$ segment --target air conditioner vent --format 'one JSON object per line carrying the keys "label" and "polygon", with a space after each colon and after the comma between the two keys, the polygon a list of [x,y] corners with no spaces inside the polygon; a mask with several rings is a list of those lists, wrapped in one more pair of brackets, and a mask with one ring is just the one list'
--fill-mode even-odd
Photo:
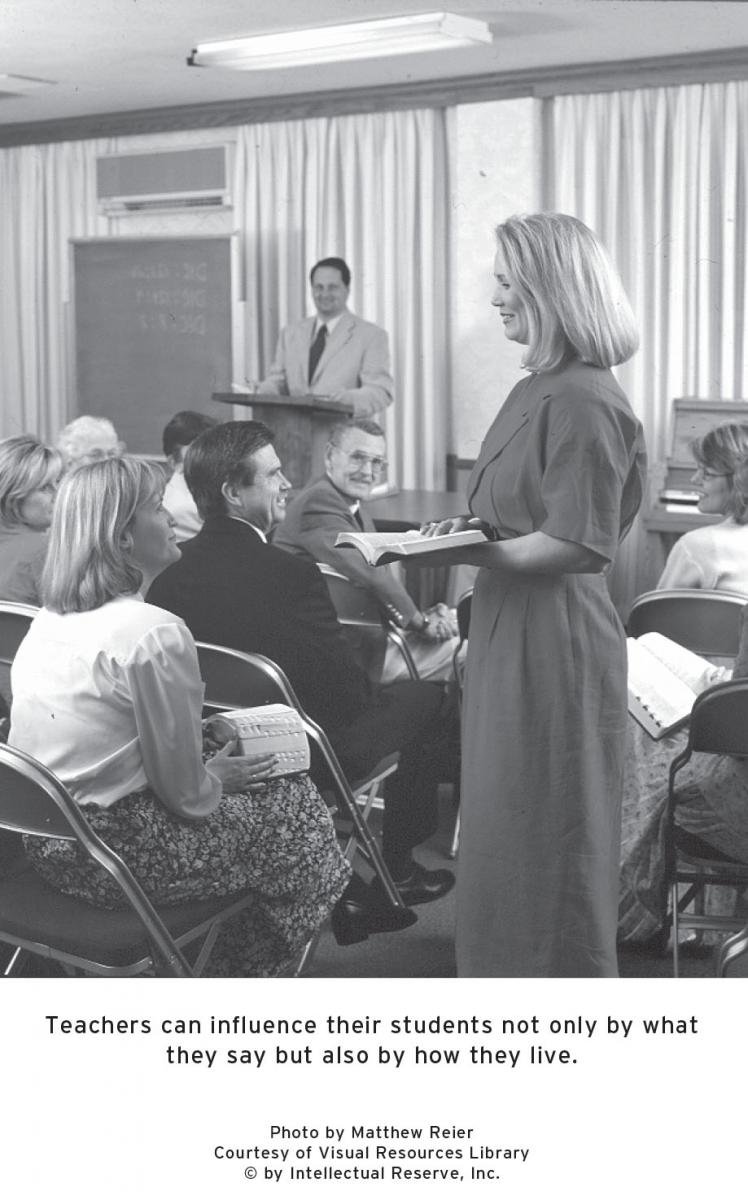
{"label": "air conditioner vent", "polygon": [[111,215],[157,211],[231,207],[228,192],[228,147],[224,145],[103,156],[97,157],[97,195],[101,209]]}

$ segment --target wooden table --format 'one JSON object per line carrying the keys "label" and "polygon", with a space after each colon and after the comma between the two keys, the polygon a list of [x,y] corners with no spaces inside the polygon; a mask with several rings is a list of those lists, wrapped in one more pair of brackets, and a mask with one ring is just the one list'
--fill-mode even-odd
{"label": "wooden table", "polygon": [[441,520],[462,514],[467,511],[465,499],[461,493],[441,491],[403,489],[384,496],[366,501],[366,506],[373,517],[378,530],[385,532],[394,532],[417,528],[428,520]]}
{"label": "wooden table", "polygon": [[[403,489],[385,496],[367,501],[366,505],[379,531],[395,533],[418,527],[428,520],[441,520],[467,512],[464,496],[458,492]],[[406,587],[420,608],[424,609],[439,601],[448,600],[451,604],[465,588],[459,581],[462,568],[434,567],[419,567],[411,563],[403,563]]]}

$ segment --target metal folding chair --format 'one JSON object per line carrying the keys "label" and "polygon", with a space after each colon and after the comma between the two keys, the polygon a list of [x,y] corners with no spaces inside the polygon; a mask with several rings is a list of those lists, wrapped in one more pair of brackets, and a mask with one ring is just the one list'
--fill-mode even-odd
{"label": "metal folding chair", "polygon": [[[114,880],[122,893],[123,911],[100,909],[51,889],[21,856],[7,865],[0,877],[0,941],[15,948],[4,975],[16,975],[27,952],[61,963],[68,974],[85,973],[101,976],[133,976],[147,973],[162,976],[190,977],[202,973],[221,924],[255,901],[252,894],[155,908],[123,860],[94,832],[61,781],[45,766],[18,749],[0,744],[0,829],[16,835],[23,834],[76,841]],[[182,948],[199,943],[192,966]]]}
{"label": "metal folding chair", "polygon": [[[468,637],[473,593],[472,587],[460,597],[456,607],[459,641],[458,645],[453,656],[453,670],[457,690],[458,702],[461,707],[464,679],[464,665],[459,662],[459,656],[464,647]],[[449,853],[450,858],[456,858],[459,846],[460,828],[460,811],[458,806],[456,814],[452,840]]]}
{"label": "metal folding chair", "polygon": [[361,636],[351,638],[351,644],[363,668],[375,681],[379,681],[387,642],[394,644],[402,656],[411,679],[419,680],[419,673],[406,639],[400,627],[388,616],[375,595],[355,583],[326,563],[317,563],[325,579],[340,624],[349,632],[357,631]]}
{"label": "metal folding chair", "polygon": [[742,608],[748,604],[748,594],[700,589],[671,589],[644,593],[633,602],[627,625],[627,632],[630,637],[638,637],[647,632],[658,632],[698,654],[714,657],[734,657],[738,651]]}
{"label": "metal folding chair", "polygon": [[317,752],[319,761],[342,814],[351,822],[353,832],[347,848],[350,858],[357,847],[370,863],[379,879],[390,903],[398,907],[404,907],[374,838],[356,801],[356,795],[368,796],[371,790],[397,768],[398,755],[389,755],[378,764],[366,779],[350,783],[344,773],[326,733],[302,708],[288,679],[280,667],[264,656],[199,642],[197,646],[201,676],[205,684],[205,709],[210,712],[273,703],[285,703],[298,711],[306,732]]}
{"label": "metal folding chair", "polygon": [[672,948],[674,977],[679,974],[679,929],[683,927],[700,930],[733,931],[735,935],[721,944],[717,958],[717,975],[724,975],[727,964],[748,950],[748,923],[742,918],[705,913],[703,900],[706,886],[716,886],[743,889],[748,886],[748,865],[728,859],[699,839],[695,839],[677,826],[676,777],[695,752],[748,757],[748,678],[716,684],[697,697],[691,713],[688,742],[684,750],[672,760],[669,773],[667,822],[665,839],[666,869],[672,919]]}

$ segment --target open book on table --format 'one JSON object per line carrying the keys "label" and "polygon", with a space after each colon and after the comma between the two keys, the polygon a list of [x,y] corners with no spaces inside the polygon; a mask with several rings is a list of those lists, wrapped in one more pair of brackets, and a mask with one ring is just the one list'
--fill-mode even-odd
{"label": "open book on table", "polygon": [[726,672],[714,667],[708,660],[655,632],[627,639],[628,675],[628,707],[631,714],[652,738],[659,739],[683,725],[688,721],[696,697],[711,684],[725,677]]}
{"label": "open book on table", "polygon": [[342,532],[337,535],[335,545],[356,548],[370,565],[374,566],[404,558],[426,555],[465,545],[481,543],[488,540],[482,531],[475,529],[469,529],[464,531],[431,537],[424,537],[416,529],[398,533],[370,533]]}

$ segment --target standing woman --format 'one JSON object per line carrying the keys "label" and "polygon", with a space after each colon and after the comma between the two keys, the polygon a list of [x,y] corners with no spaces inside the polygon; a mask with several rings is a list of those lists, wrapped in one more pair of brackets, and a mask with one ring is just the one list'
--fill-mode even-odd
{"label": "standing woman", "polygon": [[494,298],[507,338],[528,346],[523,365],[531,374],[515,386],[487,434],[468,485],[469,508],[497,540],[454,556],[479,566],[472,605],[464,702],[462,812],[458,890],[457,957],[460,976],[515,977],[617,976],[616,942],[621,796],[627,709],[625,636],[609,595],[604,573],[637,512],[643,493],[645,456],[641,427],[609,368],[630,358],[638,344],[631,308],[604,250],[586,225],[571,216],[543,213],[510,219],[498,227]]}

